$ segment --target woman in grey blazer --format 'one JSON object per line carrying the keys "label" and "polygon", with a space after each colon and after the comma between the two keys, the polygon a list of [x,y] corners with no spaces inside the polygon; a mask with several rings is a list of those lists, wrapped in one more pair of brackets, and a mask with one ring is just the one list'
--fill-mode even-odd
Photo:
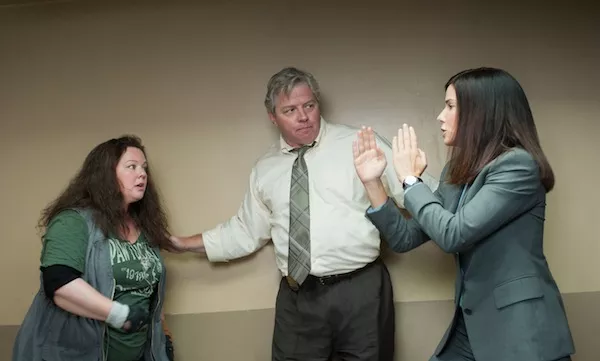
{"label": "woman in grey blazer", "polygon": [[432,239],[445,252],[454,254],[457,262],[455,313],[451,324],[431,359],[435,361],[473,360],[490,361],[543,361],[568,360],[575,350],[562,299],[543,252],[543,241],[546,195],[554,186],[553,171],[542,150],[528,100],[519,83],[506,71],[489,68],[480,68],[460,72],[447,81],[445,106],[439,116],[444,143],[450,147],[450,157],[441,174],[439,187],[433,193],[419,178],[427,165],[425,153],[419,149],[414,129],[404,124],[393,141],[393,163],[395,171],[405,190],[404,207],[411,215],[410,219],[405,218],[391,198],[385,193],[380,177],[387,164],[384,154],[377,146],[373,132],[370,128],[361,129],[354,147],[355,167],[371,201],[367,216],[379,230],[383,239],[397,252],[407,252]]}

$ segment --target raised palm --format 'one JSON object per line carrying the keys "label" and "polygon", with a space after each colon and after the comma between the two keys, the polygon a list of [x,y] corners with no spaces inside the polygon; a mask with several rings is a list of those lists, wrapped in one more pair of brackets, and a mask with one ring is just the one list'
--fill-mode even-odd
{"label": "raised palm", "polygon": [[385,155],[381,149],[377,147],[375,135],[372,129],[363,127],[358,133],[357,138],[353,143],[353,147],[354,163],[357,174],[360,180],[364,183],[366,183],[380,178],[387,164],[387,161]]}

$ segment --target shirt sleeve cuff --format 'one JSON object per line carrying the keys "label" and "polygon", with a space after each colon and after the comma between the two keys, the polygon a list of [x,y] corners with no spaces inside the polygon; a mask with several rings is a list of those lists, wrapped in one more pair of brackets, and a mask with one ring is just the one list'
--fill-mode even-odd
{"label": "shirt sleeve cuff", "polygon": [[370,214],[377,212],[382,209],[382,208],[385,204],[385,203],[381,205],[375,208],[374,209],[371,205],[367,210],[367,213]]}
{"label": "shirt sleeve cuff", "polygon": [[229,261],[225,254],[222,244],[219,227],[202,233],[202,236],[205,250],[207,257],[210,262],[224,262]]}
{"label": "shirt sleeve cuff", "polygon": [[390,219],[394,219],[402,216],[396,204],[392,198],[388,197],[387,201],[384,204],[370,212],[367,211],[366,216],[373,224],[377,228],[380,230],[383,230],[389,227]]}
{"label": "shirt sleeve cuff", "polygon": [[373,208],[372,206],[369,207],[366,212],[368,216],[373,215],[374,215],[390,205],[394,205],[395,207],[394,201],[389,195],[386,201],[386,202],[377,207]]}

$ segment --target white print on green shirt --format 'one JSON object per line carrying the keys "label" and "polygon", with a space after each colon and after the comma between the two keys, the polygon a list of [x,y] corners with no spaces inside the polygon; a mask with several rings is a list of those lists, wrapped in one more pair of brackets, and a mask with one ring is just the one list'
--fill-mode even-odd
{"label": "white print on green shirt", "polygon": [[146,241],[139,240],[133,244],[115,239],[109,239],[110,247],[110,253],[114,276],[116,283],[116,292],[124,292],[145,297],[151,297],[155,285],[159,280],[162,268],[158,258],[150,247]]}

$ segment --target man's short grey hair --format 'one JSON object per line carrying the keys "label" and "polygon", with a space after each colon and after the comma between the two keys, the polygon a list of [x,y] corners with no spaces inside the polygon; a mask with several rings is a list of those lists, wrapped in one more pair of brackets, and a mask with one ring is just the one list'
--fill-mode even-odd
{"label": "man's short grey hair", "polygon": [[286,67],[271,77],[267,86],[267,92],[264,103],[269,113],[274,114],[276,99],[282,93],[288,96],[294,87],[300,84],[306,84],[311,90],[318,104],[320,101],[320,91],[318,83],[311,73],[292,67]]}

